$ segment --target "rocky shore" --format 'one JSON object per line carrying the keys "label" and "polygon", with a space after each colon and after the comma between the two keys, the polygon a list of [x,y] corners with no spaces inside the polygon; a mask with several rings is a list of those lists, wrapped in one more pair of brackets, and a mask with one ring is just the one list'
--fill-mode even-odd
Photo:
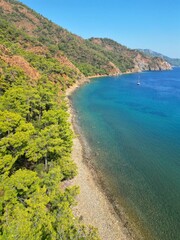
{"label": "rocky shore", "polygon": [[[76,123],[76,116],[74,111],[69,100],[70,122],[75,135],[73,142],[73,146],[72,157],[76,164],[78,168],[78,174],[69,184],[80,186],[80,193],[77,198],[77,206],[73,210],[75,215],[81,219],[83,223],[94,226],[94,227],[98,228],[100,236],[102,240],[136,240],[129,229],[123,220],[122,222],[116,213],[106,194],[103,189],[100,185],[97,180],[96,172],[87,163],[82,141],[81,137],[79,135],[78,127]],[[79,84],[75,84],[74,86],[67,90],[66,94],[68,98],[80,85],[88,82],[88,79],[82,79]]]}
{"label": "rocky shore", "polygon": [[[125,225],[120,221],[113,208],[109,202],[105,194],[96,181],[91,170],[87,165],[84,160],[83,147],[79,138],[76,136],[73,142],[73,146],[72,157],[76,164],[78,168],[78,174],[73,180],[71,184],[80,186],[80,193],[77,198],[78,205],[74,209],[74,214],[82,219],[85,224],[92,225],[97,228],[98,228],[100,236],[102,240],[127,240],[134,239],[130,235]],[[75,125],[72,114],[71,117],[72,125],[75,132]]]}

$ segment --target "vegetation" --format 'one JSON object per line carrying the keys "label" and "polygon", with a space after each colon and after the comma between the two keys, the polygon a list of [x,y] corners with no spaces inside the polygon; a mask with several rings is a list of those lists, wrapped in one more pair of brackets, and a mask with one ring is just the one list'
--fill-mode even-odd
{"label": "vegetation", "polygon": [[[79,191],[77,186],[65,187],[67,181],[73,178],[77,173],[76,166],[70,157],[72,146],[72,140],[73,136],[68,119],[67,107],[63,94],[64,90],[75,82],[79,78],[83,76],[75,67],[70,67],[68,61],[62,63],[59,59],[64,56],[59,52],[55,52],[53,46],[45,47],[34,37],[29,36],[21,30],[17,29],[1,18],[0,23],[0,132],[0,239],[19,240],[66,239],[95,239],[99,239],[96,229],[90,226],[84,226],[77,217],[73,216],[72,207],[76,204],[75,197]],[[42,49],[41,54],[30,50],[35,46]]]}
{"label": "vegetation", "polygon": [[110,39],[104,38],[90,38],[88,43],[93,49],[97,49],[99,51],[104,55],[113,63],[117,66],[122,73],[123,73],[134,68],[134,64],[133,60],[136,56],[136,53],[133,51]]}
{"label": "vegetation", "polygon": [[[86,40],[76,35],[71,33],[40,15],[35,12],[19,2],[14,0],[1,0],[6,3],[7,7],[0,6],[0,13],[3,19],[14,24],[17,28],[24,32],[22,33],[26,39],[31,39],[36,47],[37,43],[41,46],[46,46],[50,52],[45,55],[51,54],[49,56],[54,57],[58,51],[65,56],[86,76],[110,74],[117,74],[121,72],[132,71],[136,66],[136,62],[134,61],[136,58],[138,53],[123,46],[110,39],[92,39]],[[141,57],[147,60],[145,56],[142,53]],[[26,40],[25,45],[22,47],[27,47],[27,42]],[[147,65],[147,70],[149,69]]]}
{"label": "vegetation", "polygon": [[[117,74],[121,72],[133,71],[133,69],[137,69],[137,61],[144,59],[144,61],[148,62],[152,65],[150,58],[134,50],[131,50],[110,39],[98,39],[94,38],[86,40],[66,30],[50,21],[18,1],[14,0],[1,0],[5,4],[0,6],[0,13],[2,18],[9,22],[10,22],[23,32],[23,37],[29,40],[24,42],[26,46],[22,46],[26,48],[30,38],[34,45],[46,46],[49,52],[44,54],[54,57],[59,52],[65,56],[86,76],[109,74]],[[156,69],[158,69],[158,61],[153,60]],[[142,70],[149,70],[150,68],[147,63],[146,69]],[[139,59],[138,54],[142,56]]]}
{"label": "vegetation", "polygon": [[[28,8],[24,5],[16,1],[12,0],[7,0],[9,1],[4,1],[10,6],[11,10],[7,12],[4,8],[0,6],[0,13],[3,19],[14,24],[18,28],[24,31],[29,38],[38,40],[38,43],[49,48],[54,50],[54,52],[60,51],[61,53],[63,52],[72,62],[75,66],[80,67],[80,69],[86,76],[98,74],[108,74],[113,68],[109,63],[108,58],[99,52],[93,49],[88,46],[88,41],[84,40],[77,36],[58,26],[40,15],[39,15],[32,10]],[[25,27],[27,24],[28,28]],[[26,9],[27,13],[25,14]]]}
{"label": "vegetation", "polygon": [[[0,19],[0,29],[1,27],[0,43],[7,49],[1,48],[1,54],[7,56],[12,59],[12,56],[20,56],[24,58],[30,65],[33,68],[42,75],[46,76],[50,79],[55,82],[60,82],[63,88],[67,88],[83,76],[76,67],[72,68],[69,64],[63,62],[60,57],[62,53],[57,51],[54,55],[51,45],[49,48],[46,48],[34,38],[30,37],[21,30],[17,29],[4,20]],[[41,49],[42,53],[33,52],[33,48]],[[66,78],[66,81],[62,81],[62,77]],[[24,71],[24,66],[23,69]]]}

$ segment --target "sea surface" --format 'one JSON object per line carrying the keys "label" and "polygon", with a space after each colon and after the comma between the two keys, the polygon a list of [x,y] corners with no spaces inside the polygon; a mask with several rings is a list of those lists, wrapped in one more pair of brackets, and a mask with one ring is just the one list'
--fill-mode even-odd
{"label": "sea surface", "polygon": [[[118,205],[122,207],[134,226],[142,233],[145,239],[150,240],[180,240],[180,68],[175,68],[171,71],[146,72],[110,77],[106,77],[94,79],[88,84],[81,87],[72,95],[72,103],[77,115],[78,124],[91,150],[92,161],[96,169],[103,179],[103,184],[117,201]],[[138,78],[140,78],[140,85],[137,85]]]}

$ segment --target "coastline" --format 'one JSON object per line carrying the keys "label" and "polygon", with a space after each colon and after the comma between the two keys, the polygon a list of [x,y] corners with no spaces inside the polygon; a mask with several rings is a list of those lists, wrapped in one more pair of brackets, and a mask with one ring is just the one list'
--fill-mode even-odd
{"label": "coastline", "polygon": [[[77,82],[67,89],[66,90],[65,95],[67,98],[67,100],[69,100],[68,97],[78,88],[82,85],[86,83],[89,83],[90,81],[90,79],[86,77],[85,77],[83,78],[82,78]],[[68,102],[69,104],[69,101]]]}
{"label": "coastline", "polygon": [[89,79],[96,78],[106,77],[110,76],[108,77],[113,76],[123,75],[122,74],[122,73],[117,73],[119,74],[115,74],[105,75],[107,74],[102,75],[98,75],[88,76]]}
{"label": "coastline", "polygon": [[[75,156],[73,153],[73,160],[76,156],[76,161],[82,161],[87,168],[78,168],[80,172],[84,172],[85,180],[80,176],[74,184],[80,185],[82,190],[81,183],[85,190],[83,188],[84,195],[84,199],[82,196],[78,196],[77,200],[78,202],[78,206],[74,208],[74,212],[82,221],[86,224],[91,224],[98,228],[102,239],[140,239],[129,234],[129,225],[130,227],[130,231],[134,234],[134,227],[136,234],[136,229],[143,235],[142,239],[153,239],[157,238],[159,233],[161,240],[161,233],[165,240],[165,238],[169,239],[174,233],[174,236],[178,236],[178,227],[176,227],[176,222],[171,225],[168,221],[169,218],[165,215],[169,210],[169,215],[176,220],[173,215],[171,215],[171,209],[175,209],[174,205],[169,204],[169,208],[163,208],[161,203],[163,203],[163,199],[159,199],[162,200],[156,205],[155,201],[159,200],[154,199],[154,195],[153,191],[150,192],[148,188],[149,180],[155,176],[151,174],[149,175],[149,168],[147,168],[146,177],[147,175],[147,184],[143,190],[143,188],[135,187],[136,179],[139,179],[139,173],[134,175],[129,175],[129,170],[126,164],[124,165],[124,161],[123,161],[118,165],[119,161],[115,161],[113,167],[120,166],[115,173],[117,173],[117,177],[113,183],[117,184],[117,191],[115,192],[112,183],[112,191],[117,198],[118,206],[115,201],[111,201],[111,195],[108,194],[111,192],[111,185],[105,185],[100,181],[104,179],[104,183],[109,182],[105,180],[107,176],[109,181],[113,175],[114,171],[109,171],[106,175],[106,170],[111,168],[100,168],[93,169],[93,163],[97,164],[101,164],[97,166],[102,166],[100,159],[104,160],[105,159],[109,165],[106,166],[111,166],[108,160],[111,159],[113,160],[116,159],[114,146],[115,147],[117,142],[117,149],[122,150],[119,147],[119,143],[123,142],[126,137],[124,134],[123,138],[116,140],[113,135],[102,135],[106,132],[106,128],[100,127],[103,122],[104,118],[96,118],[96,113],[101,108],[96,108],[96,102],[92,100],[94,100],[95,94],[101,92],[104,86],[107,86],[106,82],[111,84],[110,80],[119,81],[118,86],[118,90],[117,94],[119,94],[117,99],[121,98],[120,90],[123,91],[124,89],[123,87],[127,79],[132,78],[129,74],[126,80],[126,76],[122,78],[120,75],[119,79],[113,78],[105,78],[93,79],[91,83],[84,86],[78,89],[75,93],[70,96],[69,104],[73,105],[68,107],[71,111],[71,122],[73,125],[73,129],[77,136],[79,141],[80,146],[79,150],[73,148],[73,151],[76,151]],[[138,191],[141,191],[140,198],[137,202],[138,204],[140,203],[142,207],[142,211],[137,212],[136,204],[130,205],[129,209],[129,197],[131,193],[138,194]],[[169,73],[161,75],[161,73],[149,73],[145,73],[143,81],[147,80],[151,77],[156,76],[169,82]],[[135,152],[133,147],[132,155],[131,158],[136,165],[137,169],[142,166],[141,160],[138,167],[138,160]],[[128,218],[127,225],[121,218],[121,209],[123,210],[124,206],[124,212],[122,211]],[[110,100],[112,98],[115,96],[114,91],[106,92],[103,96],[108,96]],[[122,123],[121,126],[123,126],[123,117],[127,116],[123,111],[123,115],[119,113],[120,119],[116,123]],[[109,157],[103,159],[104,153],[106,149],[112,150]],[[134,176],[129,181],[125,182],[123,176],[124,172],[128,174],[125,176]],[[106,101],[105,104],[101,106],[102,112],[102,116],[105,116],[106,112]],[[121,228],[120,230],[123,234],[123,236],[115,234],[111,235],[115,231],[119,234],[117,226]],[[105,212],[108,211],[117,223],[116,226],[113,224],[113,220]],[[99,133],[94,132],[94,129],[99,129],[104,131],[100,133],[100,140],[99,137]],[[123,191],[118,192],[121,188],[121,184],[126,184],[124,183],[128,183],[124,188]],[[104,207],[104,200],[100,200],[102,195],[105,200],[109,205]],[[128,93],[131,86],[127,83],[126,93]],[[97,198],[95,188],[97,188],[100,192]],[[110,125],[106,125],[108,134],[109,127],[112,128],[109,120]],[[102,146],[96,145],[96,143],[100,143],[104,139]],[[123,158],[119,158],[120,154],[117,156],[117,160],[123,160]],[[147,210],[148,215],[146,215],[144,219],[143,215]],[[158,220],[156,223],[154,220],[158,215]],[[122,193],[129,191],[126,196]],[[150,162],[153,155],[149,155]],[[154,186],[156,185],[152,184],[152,190],[154,190]],[[149,219],[149,216],[154,215],[153,218]],[[88,171],[91,176],[87,175],[86,171]],[[133,74],[132,79],[137,78]],[[130,143],[129,138],[127,140],[128,145]],[[147,148],[143,152],[148,153]],[[101,176],[100,169],[102,169],[102,179]],[[124,166],[124,171],[121,171],[122,167]],[[154,86],[161,86],[161,83]],[[119,213],[116,208],[116,207],[119,207]],[[154,84],[156,80],[156,77],[154,77]],[[116,183],[116,179],[121,180]],[[169,191],[167,187],[167,197]],[[137,184],[137,186],[142,186],[140,181],[140,185]],[[131,100],[127,94],[128,100]],[[130,130],[135,129],[134,126]],[[129,186],[133,188],[132,189],[128,188]],[[75,146],[77,143],[75,139]],[[156,162],[156,155],[154,158]],[[172,72],[172,76],[175,76]],[[97,98],[98,101],[101,98]],[[83,136],[87,136],[87,139]],[[115,145],[111,145],[112,142]],[[93,186],[91,185],[93,180]],[[142,213],[138,219],[140,213]],[[167,225],[163,224],[167,222]],[[133,229],[131,226],[133,223]],[[111,228],[112,225],[115,228]],[[164,227],[168,225],[168,228]],[[127,227],[127,230],[123,229]],[[113,138],[116,142],[114,143]],[[128,184],[131,182],[132,185]],[[178,194],[178,189],[176,191]],[[86,122],[84,121],[86,118]],[[106,123],[105,119],[104,123]],[[176,136],[175,134],[172,136]],[[144,174],[144,170],[142,173]],[[146,220],[146,216],[148,217]],[[156,235],[156,231],[158,234]]]}
{"label": "coastline", "polygon": [[98,229],[100,236],[102,240],[134,240],[138,238],[134,234],[127,221],[120,218],[120,217],[115,210],[115,206],[111,202],[106,191],[103,187],[96,171],[91,164],[88,158],[87,154],[85,150],[85,143],[84,143],[78,126],[76,120],[76,114],[73,108],[71,103],[70,96],[75,90],[83,84],[88,83],[90,79],[84,78],[78,83],[74,85],[66,91],[66,95],[68,99],[69,110],[70,116],[70,121],[72,129],[75,135],[73,142],[72,158],[75,162],[78,168],[78,175],[72,180],[70,184],[74,185],[78,185],[80,188],[80,193],[77,198],[77,206],[73,210],[75,215],[81,219],[84,224],[91,225]]}

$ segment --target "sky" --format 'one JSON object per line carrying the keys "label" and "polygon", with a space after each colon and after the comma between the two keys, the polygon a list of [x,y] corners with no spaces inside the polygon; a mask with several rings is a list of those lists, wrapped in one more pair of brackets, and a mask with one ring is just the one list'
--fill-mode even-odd
{"label": "sky", "polygon": [[20,0],[25,4],[36,11],[62,27],[84,38],[97,37],[103,37],[110,38],[132,49],[137,48],[150,49],[171,57],[180,58],[180,0],[88,0],[27,0]]}

